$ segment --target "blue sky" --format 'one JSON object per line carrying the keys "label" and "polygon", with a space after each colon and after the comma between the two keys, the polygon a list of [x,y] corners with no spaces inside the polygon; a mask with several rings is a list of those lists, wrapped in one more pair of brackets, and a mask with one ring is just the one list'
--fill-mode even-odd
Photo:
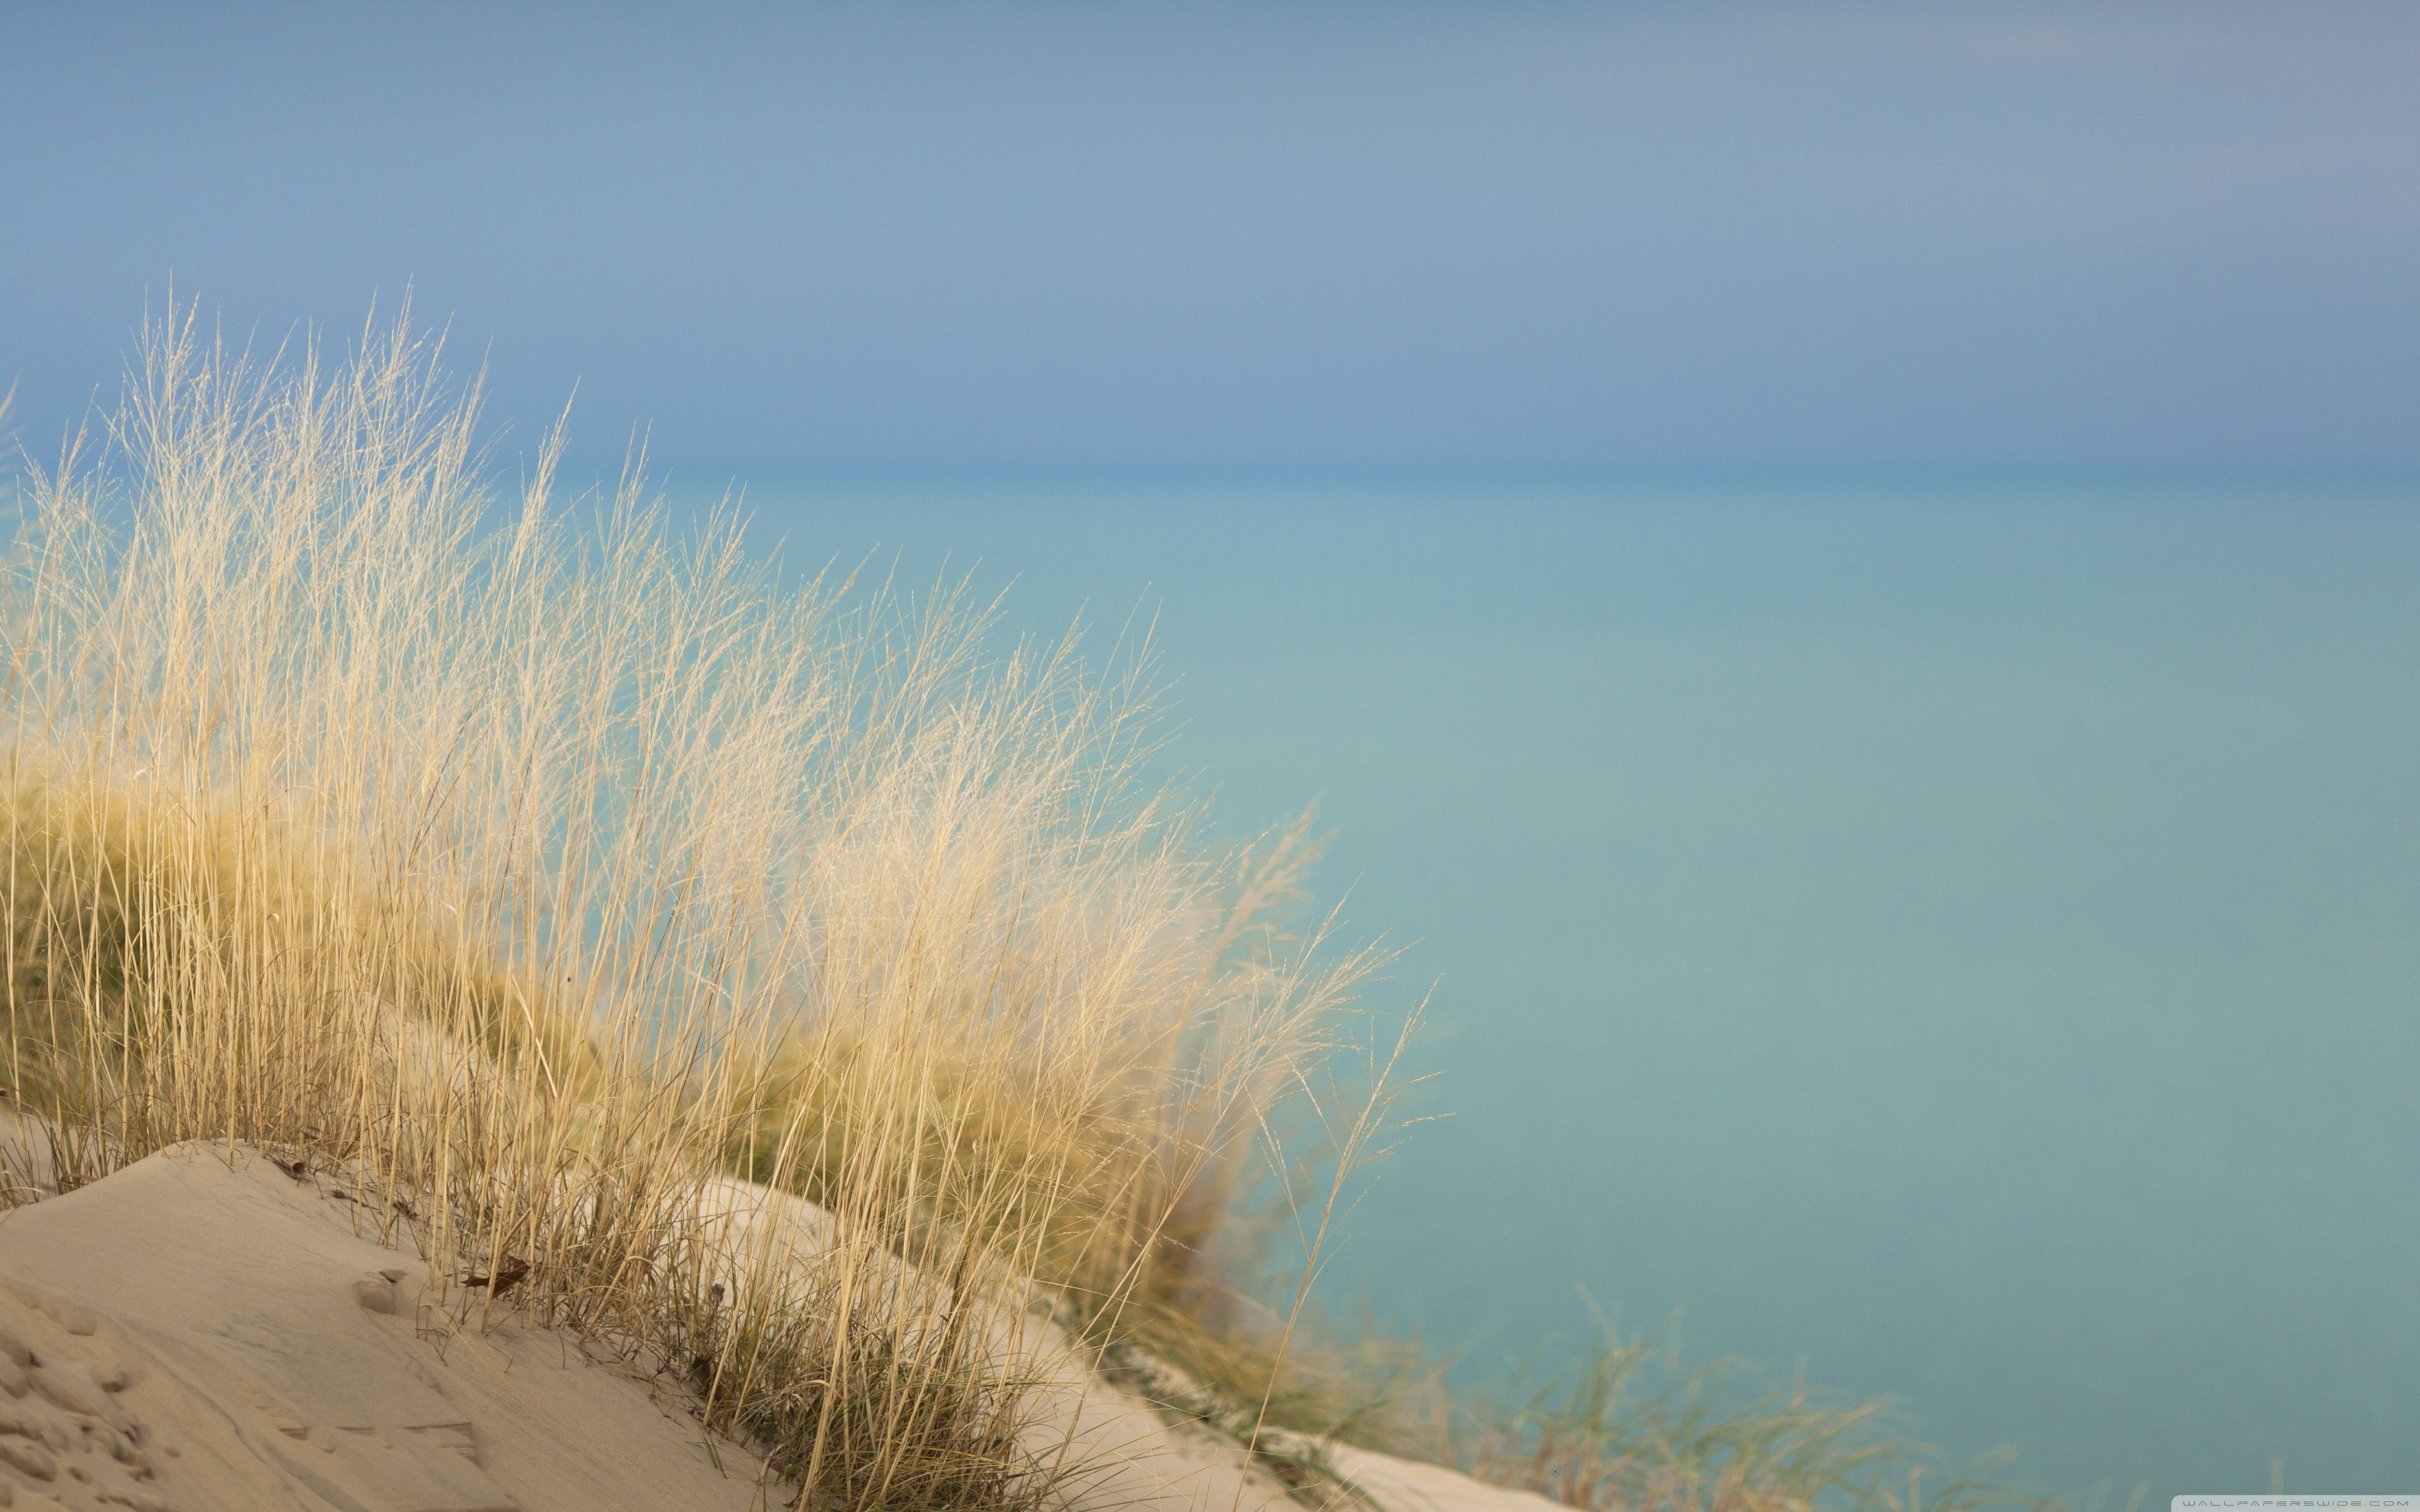
{"label": "blue sky", "polygon": [[2184,5],[950,5],[702,9],[676,21],[633,8],[0,6],[0,384],[16,384],[18,432],[38,454],[120,370],[147,297],[196,296],[239,333],[356,327],[374,293],[448,319],[464,361],[490,360],[495,411],[533,432],[579,383],[576,443],[610,457],[638,424],[675,470],[972,469],[1601,469],[1654,471],[2411,472],[2420,462],[2420,8],[2406,4]]}

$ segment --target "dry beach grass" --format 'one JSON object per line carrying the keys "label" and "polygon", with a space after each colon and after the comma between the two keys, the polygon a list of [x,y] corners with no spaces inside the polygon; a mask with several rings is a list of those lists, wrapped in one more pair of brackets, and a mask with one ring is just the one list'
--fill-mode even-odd
{"label": "dry beach grass", "polygon": [[[435,347],[396,320],[333,365],[310,348],[260,363],[205,341],[191,310],[150,328],[123,404],[56,468],[28,470],[0,610],[8,683],[0,792],[8,938],[5,1096],[47,1134],[6,1176],[11,1201],[86,1184],[196,1140],[336,1180],[379,1241],[417,1247],[428,1297],[473,1330],[504,1318],[569,1331],[682,1380],[713,1425],[750,1443],[815,1506],[1037,1507],[1085,1481],[1087,1456],[1041,1407],[1070,1337],[1103,1381],[1156,1398],[1315,1504],[1379,1499],[1404,1450],[1586,1508],[1915,1512],[2024,1500],[1985,1476],[1924,1498],[1871,1405],[1824,1406],[1799,1390],[1741,1404],[1697,1378],[1644,1393],[1645,1347],[1612,1338],[1579,1375],[1544,1393],[1457,1401],[1402,1347],[1324,1343],[1309,1289],[1353,1169],[1387,1140],[1398,1037],[1353,1018],[1377,953],[1336,947],[1303,894],[1318,844],[1306,818],[1238,847],[1207,842],[1198,810],[1142,778],[1155,739],[1148,656],[1128,645],[1089,671],[1070,640],[993,655],[986,609],[947,583],[922,596],[829,576],[790,584],[723,514],[677,534],[631,479],[590,508],[558,500],[552,440],[518,491],[499,491],[476,444],[477,391],[446,388]],[[1289,1221],[1291,1261],[1274,1286],[1244,1287],[1255,1205]],[[1367,1074],[1340,1092],[1332,1070],[1357,1045]]]}
{"label": "dry beach grass", "polygon": [[[785,1473],[852,1505],[1004,1505],[1038,1495],[1042,1477],[1015,1451],[1019,1369],[992,1317],[1037,1277],[1100,1320],[1181,1295],[1255,1124],[1321,1055],[1368,954],[1325,955],[1283,928],[1310,847],[1298,827],[1226,854],[1198,841],[1192,813],[1137,781],[1150,735],[1142,658],[1088,681],[1067,642],[985,659],[985,616],[946,587],[922,601],[820,579],[787,588],[723,517],[677,540],[630,485],[586,518],[554,500],[552,445],[517,499],[490,491],[474,445],[475,393],[444,390],[432,348],[397,321],[333,368],[311,351],[259,366],[204,343],[191,314],[151,329],[127,399],[88,449],[33,477],[6,592],[8,1094],[59,1130],[58,1173],[69,1187],[191,1138],[305,1152],[344,1167],[423,1235],[437,1279],[514,1278],[503,1305],[691,1363],[714,1418],[766,1440]],[[704,1182],[729,1169],[810,1196],[836,1218],[830,1240],[799,1254],[716,1252],[699,1211]],[[798,1238],[761,1225],[759,1251]]]}

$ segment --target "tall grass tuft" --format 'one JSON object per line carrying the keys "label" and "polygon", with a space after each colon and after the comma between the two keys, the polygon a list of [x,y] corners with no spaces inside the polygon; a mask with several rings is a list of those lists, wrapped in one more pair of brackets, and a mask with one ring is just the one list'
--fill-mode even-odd
{"label": "tall grass tuft", "polygon": [[1425,1353],[1417,1338],[1388,1340],[1366,1319],[1348,1348],[1316,1348],[1284,1367],[1325,1387],[1315,1399],[1356,1411],[1337,1424],[1340,1442],[1458,1467],[1482,1481],[1592,1512],[2057,1512],[2072,1504],[2009,1475],[2012,1451],[1995,1450],[1961,1466],[1910,1435],[1890,1398],[1856,1399],[1811,1387],[1800,1372],[1785,1380],[1734,1358],[1683,1365],[1676,1315],[1660,1329],[1628,1335],[1583,1292],[1596,1329],[1584,1350],[1552,1366],[1535,1357],[1510,1379],[1455,1384],[1453,1359]]}
{"label": "tall grass tuft", "polygon": [[559,430],[518,489],[499,488],[479,444],[477,386],[448,387],[437,347],[397,317],[334,362],[310,346],[258,360],[207,339],[190,308],[149,327],[120,406],[54,469],[28,467],[0,601],[7,695],[0,768],[8,942],[4,1092],[55,1132],[49,1176],[71,1186],[182,1140],[249,1144],[343,1167],[415,1243],[466,1321],[506,1308],[607,1337],[696,1381],[715,1423],[755,1438],[818,1503],[906,1508],[1032,1505],[1050,1478],[1020,1436],[1035,1286],[1101,1338],[1202,1288],[1205,1254],[1269,1115],[1329,1053],[1337,1016],[1376,961],[1287,928],[1314,844],[1299,824],[1232,851],[1204,842],[1196,811],[1141,778],[1155,740],[1147,646],[1088,673],[1074,639],[989,655],[989,611],[949,583],[921,596],[828,574],[795,584],[746,547],[731,510],[676,532],[632,475],[587,505],[558,498]]}

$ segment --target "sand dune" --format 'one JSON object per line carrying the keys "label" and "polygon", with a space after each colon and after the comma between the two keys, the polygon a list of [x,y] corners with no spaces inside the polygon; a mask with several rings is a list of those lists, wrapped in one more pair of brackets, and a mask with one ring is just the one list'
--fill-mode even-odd
{"label": "sand dune", "polygon": [[[501,1318],[459,1319],[431,1303],[426,1262],[371,1240],[340,1177],[292,1173],[249,1148],[182,1145],[90,1185],[13,1209],[0,1225],[0,1506],[310,1512],[577,1512],[785,1507],[790,1498],[753,1452],[706,1431],[689,1395],[556,1331],[524,1330]],[[1171,1423],[1146,1404],[1092,1375],[1063,1338],[1036,1322],[1043,1372],[1031,1443],[1061,1458],[1068,1503],[1084,1512],[1139,1506],[1172,1512],[1282,1512],[1299,1505],[1225,1441]],[[1482,1486],[1450,1472],[1339,1447],[1338,1466],[1386,1512],[1543,1512],[1551,1503]],[[760,1190],[724,1195],[816,1230],[830,1219],[799,1200]]]}
{"label": "sand dune", "polygon": [[293,1176],[252,1151],[185,1146],[158,1154],[91,1186],[8,1212],[0,1226],[0,1319],[16,1335],[0,1341],[28,1380],[0,1379],[13,1396],[0,1415],[0,1478],[18,1504],[153,1508],[345,1508],[369,1512],[468,1512],[767,1506],[760,1460],[740,1447],[710,1439],[677,1396],[655,1390],[618,1363],[595,1361],[560,1333],[461,1330],[422,1300],[427,1270],[415,1257],[358,1237],[343,1187]]}

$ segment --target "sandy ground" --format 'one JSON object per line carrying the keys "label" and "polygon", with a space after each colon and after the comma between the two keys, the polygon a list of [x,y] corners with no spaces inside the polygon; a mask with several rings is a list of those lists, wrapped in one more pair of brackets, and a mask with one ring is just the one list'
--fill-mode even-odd
{"label": "sandy ground", "polygon": [[[0,1506],[315,1512],[646,1512],[787,1507],[790,1499],[752,1452],[706,1431],[689,1400],[555,1331],[459,1329],[422,1297],[427,1267],[414,1256],[357,1236],[350,1196],[330,1177],[296,1177],[254,1151],[188,1145],[154,1156],[93,1184],[0,1215]],[[1094,1376],[1047,1323],[1024,1341],[1043,1365],[1029,1446],[1058,1458],[1072,1512],[1298,1512],[1301,1505],[1227,1442],[1182,1426]],[[1340,1447],[1333,1461],[1384,1512],[1546,1512],[1553,1503],[1484,1486],[1450,1471]],[[801,1201],[755,1187],[721,1194],[750,1226],[795,1228],[804,1251],[830,1220]]]}
{"label": "sandy ground", "polygon": [[0,1367],[0,1504],[148,1508],[338,1508],[372,1512],[539,1512],[543,1509],[743,1509],[768,1505],[757,1458],[734,1445],[711,1441],[682,1403],[555,1333],[456,1333],[420,1296],[425,1268],[413,1257],[355,1236],[348,1201],[251,1153],[180,1146],[85,1188],[10,1211],[0,1226],[0,1349],[15,1368]]}

